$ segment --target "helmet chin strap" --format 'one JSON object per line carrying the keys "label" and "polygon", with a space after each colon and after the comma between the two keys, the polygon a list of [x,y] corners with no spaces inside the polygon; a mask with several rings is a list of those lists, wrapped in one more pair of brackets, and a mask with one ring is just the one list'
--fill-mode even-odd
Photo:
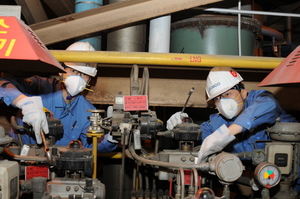
{"label": "helmet chin strap", "polygon": [[69,93],[67,97],[66,95],[66,99],[69,100],[70,100],[75,97],[73,95],[72,97]]}

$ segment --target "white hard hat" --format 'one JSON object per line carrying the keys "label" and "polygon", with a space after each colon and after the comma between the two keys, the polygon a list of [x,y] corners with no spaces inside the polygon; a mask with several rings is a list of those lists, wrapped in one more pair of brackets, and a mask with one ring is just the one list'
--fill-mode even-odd
{"label": "white hard hat", "polygon": [[[71,62],[64,62],[65,65],[78,71],[93,77],[95,77],[97,73],[97,63],[89,63]],[[95,49],[91,46],[89,42],[76,42],[72,44],[65,50],[83,51],[95,51]]]}
{"label": "white hard hat", "polygon": [[244,80],[243,79],[238,72],[229,67],[215,67],[210,71],[206,81],[206,92],[208,96],[208,101],[220,95],[233,87],[240,82]]}

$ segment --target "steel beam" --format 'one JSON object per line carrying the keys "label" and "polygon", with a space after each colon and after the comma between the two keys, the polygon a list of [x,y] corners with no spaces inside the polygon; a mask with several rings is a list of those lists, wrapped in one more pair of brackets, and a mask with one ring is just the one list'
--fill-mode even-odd
{"label": "steel beam", "polygon": [[[195,90],[191,96],[187,107],[200,108],[205,108],[209,106],[206,100],[206,93],[205,91],[206,81],[198,79],[172,79],[150,78],[149,81],[149,105],[152,106],[178,107],[182,107],[186,100],[188,91],[194,86]],[[95,92],[88,92],[86,96],[89,101],[94,104],[113,104],[115,96],[120,92],[124,95],[130,95],[130,77],[126,78],[114,77],[98,77],[95,84],[91,88]],[[258,87],[258,82],[243,81],[245,87],[248,91],[253,90],[263,89],[271,91],[276,97],[285,110],[300,110],[300,104],[298,100],[300,96],[300,87]],[[138,82],[142,82],[140,78]]]}
{"label": "steel beam", "polygon": [[53,11],[57,16],[62,16],[74,13],[75,7],[75,1],[73,0],[43,0]]}
{"label": "steel beam", "polygon": [[22,13],[27,22],[28,25],[32,24],[37,23],[48,20],[48,18],[44,9],[40,1],[41,0],[15,0],[17,4],[21,6]]}
{"label": "steel beam", "polygon": [[30,26],[35,33],[44,44],[47,45],[78,37],[116,27],[164,15],[187,9],[220,1],[222,0],[127,0],[120,2],[107,5],[97,8],[72,14],[35,24]]}

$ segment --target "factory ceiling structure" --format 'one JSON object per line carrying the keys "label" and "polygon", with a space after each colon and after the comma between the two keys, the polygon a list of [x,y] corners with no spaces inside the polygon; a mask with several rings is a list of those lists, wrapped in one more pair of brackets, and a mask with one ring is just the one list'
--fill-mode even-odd
{"label": "factory ceiling structure", "polygon": [[[144,0],[129,0],[111,4],[107,1],[103,1],[103,6],[90,10],[78,13],[75,13],[75,0],[36,0],[32,1],[24,0],[17,0],[13,1],[7,0],[2,0],[0,5],[20,5],[22,12],[22,19],[31,27],[46,46],[54,44],[59,47],[61,42],[90,35],[99,32],[145,20],[168,14],[172,14],[172,21],[195,15],[208,14],[214,14],[219,13],[212,8],[229,9],[233,9],[237,7],[239,1],[235,1],[223,0],[225,1],[216,0],[182,1],[178,0],[174,1]],[[262,25],[273,29],[284,34],[285,37],[289,36],[295,46],[300,43],[299,30],[300,32],[300,23],[297,17],[287,17],[290,14],[300,14],[300,2],[293,0],[284,1],[280,0],[273,1],[269,0],[261,1],[241,1],[242,6],[249,5],[243,9],[255,11],[261,11]],[[291,18],[291,26],[287,27],[287,18]],[[287,28],[291,28],[291,34],[287,36],[288,30]],[[288,14],[286,15],[280,15],[277,13]]]}
{"label": "factory ceiling structure", "polygon": [[[74,59],[88,59],[83,61],[90,61],[99,62],[98,67],[109,68],[109,71],[101,70],[102,78],[97,80],[97,86],[114,88],[116,84],[105,78],[117,74],[122,77],[128,77],[128,73],[124,73],[125,68],[129,68],[134,64],[152,68],[151,77],[168,79],[157,79],[151,85],[157,88],[161,85],[169,85],[169,81],[173,81],[173,88],[166,88],[172,93],[190,86],[190,84],[196,85],[200,88],[191,99],[192,107],[203,107],[207,106],[206,100],[195,100],[203,97],[205,87],[203,82],[196,81],[196,79],[205,79],[209,68],[226,64],[231,67],[240,68],[243,76],[250,80],[250,88],[255,88],[260,81],[300,44],[300,2],[293,0],[266,0],[262,1],[254,0],[233,1],[227,0],[198,0],[194,1],[178,0],[128,0],[122,1],[104,0],[102,5],[96,8],[80,12],[75,12],[76,0],[2,0],[0,6],[21,6],[21,18],[35,33],[59,61],[77,61]],[[166,15],[171,16],[171,23],[175,24],[183,20],[203,15],[224,16],[234,17],[241,16],[255,19],[259,21],[263,28],[258,40],[261,51],[254,56],[236,56],[219,54],[215,55],[206,55],[202,53],[200,62],[198,56],[192,56],[187,52],[179,52],[171,56],[167,53],[155,54],[144,50],[133,52],[121,52],[107,48],[109,34],[115,30],[141,24],[149,24],[150,20]],[[85,54],[71,54],[64,50],[72,43],[79,40],[100,34],[102,38],[102,50]],[[172,98],[177,100],[168,100],[158,97],[162,91],[156,90],[156,94],[151,93],[150,104],[155,105],[179,106],[186,96],[165,96],[169,99]],[[100,104],[112,103],[113,96],[118,90],[108,89],[108,91],[87,96],[93,103]],[[121,85],[126,85],[123,79],[117,79]],[[275,48],[279,48],[280,54],[273,53]],[[106,96],[103,100],[99,100],[104,92]],[[287,107],[294,102],[286,101]],[[275,88],[270,88],[271,91],[276,92]],[[184,79],[184,83],[177,80]],[[218,24],[218,19],[213,22]],[[173,73],[167,72],[171,69]],[[191,57],[196,60],[191,61]],[[197,71],[190,73],[187,71]]]}

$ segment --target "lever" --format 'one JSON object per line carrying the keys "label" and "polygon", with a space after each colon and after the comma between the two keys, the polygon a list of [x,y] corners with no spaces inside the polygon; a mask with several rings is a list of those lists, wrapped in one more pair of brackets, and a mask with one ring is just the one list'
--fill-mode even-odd
{"label": "lever", "polygon": [[194,91],[194,87],[191,87],[193,88],[189,91],[187,100],[186,101],[181,112],[183,113],[189,100],[191,95]]}

